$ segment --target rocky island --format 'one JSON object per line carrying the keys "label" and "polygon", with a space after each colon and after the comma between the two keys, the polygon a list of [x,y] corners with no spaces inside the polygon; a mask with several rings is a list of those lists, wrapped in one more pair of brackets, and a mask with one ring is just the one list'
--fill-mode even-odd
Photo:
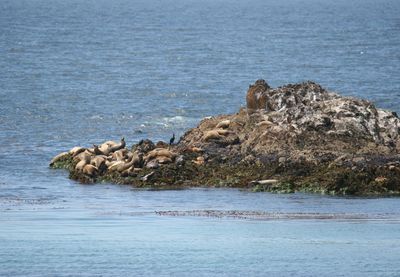
{"label": "rocky island", "polygon": [[376,108],[373,103],[364,100],[342,96],[326,90],[319,85],[311,81],[298,84],[290,84],[273,89],[263,80],[257,80],[254,84],[249,86],[246,97],[246,108],[241,108],[236,114],[215,116],[203,119],[198,126],[187,131],[176,144],[171,145],[162,141],[155,143],[150,140],[143,140],[127,149],[124,138],[119,142],[109,141],[88,148],[82,147],[75,147],[54,157],[50,163],[51,168],[63,168],[69,170],[71,179],[84,183],[100,182],[104,181],[130,185],[140,188],[163,189],[174,189],[201,186],[244,188],[255,191],[264,191],[288,193],[298,191],[340,195],[400,195],[400,121],[396,113]]}

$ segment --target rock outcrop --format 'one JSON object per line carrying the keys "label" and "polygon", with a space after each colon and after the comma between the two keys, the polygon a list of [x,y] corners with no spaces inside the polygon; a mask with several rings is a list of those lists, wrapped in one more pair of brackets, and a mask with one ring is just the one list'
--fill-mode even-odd
{"label": "rock outcrop", "polygon": [[[130,184],[140,187],[163,188],[175,188],[191,186],[224,186],[248,188],[257,191],[270,191],[283,192],[306,191],[336,194],[356,194],[361,195],[380,194],[398,194],[400,190],[400,121],[396,113],[376,108],[371,102],[354,98],[344,97],[324,89],[318,84],[311,82],[285,86],[273,89],[263,79],[250,86],[246,97],[247,107],[240,109],[237,114],[217,116],[203,119],[197,127],[187,131],[181,138],[178,144],[171,146],[160,141],[156,146],[149,140],[141,141],[129,150],[125,148],[125,142],[111,144],[106,142],[91,149],[75,148],[57,155],[51,162],[51,166],[69,168],[71,178],[87,182],[94,181],[99,179]],[[104,159],[104,166],[98,159]]]}

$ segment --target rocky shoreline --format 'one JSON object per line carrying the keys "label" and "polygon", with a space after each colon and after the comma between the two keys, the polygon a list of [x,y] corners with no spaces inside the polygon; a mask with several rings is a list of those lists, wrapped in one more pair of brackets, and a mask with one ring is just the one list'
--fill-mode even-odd
{"label": "rocky shoreline", "polygon": [[182,136],[177,144],[170,145],[164,142],[153,143],[149,140],[143,140],[127,149],[124,138],[119,142],[108,141],[92,147],[75,147],[54,157],[50,164],[51,168],[64,168],[70,172],[70,178],[83,183],[108,182],[132,185],[139,188],[162,189],[176,189],[199,186],[214,187],[233,187],[259,191],[289,193],[297,191],[322,193],[336,195],[400,195],[400,121],[396,113],[376,108],[371,102],[354,98],[344,97],[326,90],[316,83],[306,82],[299,84],[291,84],[273,89],[263,80],[259,80],[249,87],[246,97],[246,108],[242,108],[235,114],[204,118],[197,127],[189,130]]}

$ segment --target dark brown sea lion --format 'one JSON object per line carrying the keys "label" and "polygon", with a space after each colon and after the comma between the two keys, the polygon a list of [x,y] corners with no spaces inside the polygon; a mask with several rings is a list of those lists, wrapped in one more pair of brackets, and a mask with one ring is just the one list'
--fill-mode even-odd
{"label": "dark brown sea lion", "polygon": [[265,109],[267,100],[264,92],[270,88],[268,84],[264,80],[260,79],[256,81],[254,85],[250,85],[246,96],[247,109],[248,113],[249,114],[253,113],[256,110],[261,109]]}

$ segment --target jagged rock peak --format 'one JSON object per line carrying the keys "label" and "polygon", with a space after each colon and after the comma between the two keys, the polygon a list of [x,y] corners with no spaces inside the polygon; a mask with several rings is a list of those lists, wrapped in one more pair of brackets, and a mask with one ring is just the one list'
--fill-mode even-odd
{"label": "jagged rock peak", "polygon": [[399,138],[400,123],[396,113],[376,108],[371,102],[365,100],[341,96],[335,93],[327,91],[315,82],[309,81],[298,84],[291,84],[273,89],[268,86],[265,81],[258,80],[254,85],[250,87],[247,93],[247,110],[250,117],[256,117],[259,122],[264,120],[272,122],[285,130],[292,130],[293,133],[299,134],[311,131],[323,132],[327,135],[344,136],[372,140],[377,143],[395,146]]}

